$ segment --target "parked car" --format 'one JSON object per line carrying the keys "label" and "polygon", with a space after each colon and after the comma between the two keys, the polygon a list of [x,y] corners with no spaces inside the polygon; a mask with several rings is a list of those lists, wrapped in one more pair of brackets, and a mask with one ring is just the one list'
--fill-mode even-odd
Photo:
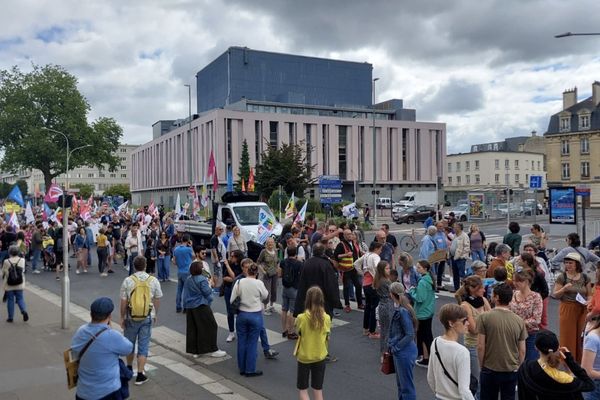
{"label": "parked car", "polygon": [[507,205],[507,203],[500,203],[495,206],[495,211],[503,217],[506,217],[509,212],[510,212],[510,216],[519,216],[523,214],[522,208],[520,205],[511,203],[510,205]]}
{"label": "parked car", "polygon": [[380,197],[376,199],[376,208],[379,209],[391,209],[392,207],[392,202],[391,198],[384,197]]}
{"label": "parked car", "polygon": [[529,216],[533,215],[533,213],[534,207],[537,211],[537,215],[539,215],[543,214],[543,208],[541,204],[535,200],[533,199],[528,199],[523,202],[522,209],[522,213],[525,215],[529,215]]}
{"label": "parked car", "polygon": [[456,220],[462,222],[467,221],[468,217],[468,214],[469,206],[465,204],[458,206],[451,210],[446,211],[444,214],[444,218],[448,219],[450,215],[451,212],[453,212]]}
{"label": "parked car", "polygon": [[392,218],[397,224],[406,223],[412,224],[416,221],[423,222],[430,216],[431,212],[435,211],[434,207],[424,206],[418,206],[416,207],[411,207],[407,208],[399,207],[395,208],[392,212]]}

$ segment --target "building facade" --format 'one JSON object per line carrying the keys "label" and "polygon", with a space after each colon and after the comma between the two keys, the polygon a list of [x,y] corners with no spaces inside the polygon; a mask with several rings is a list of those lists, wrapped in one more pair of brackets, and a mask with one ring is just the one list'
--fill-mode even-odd
{"label": "building facade", "polygon": [[[373,83],[370,64],[318,59],[291,55],[258,52],[242,49],[248,54],[245,65],[243,56],[238,62],[243,66],[232,67],[231,49],[198,73],[198,113],[189,121],[167,121],[170,131],[159,121],[154,125],[152,141],[141,146],[133,152],[131,185],[134,204],[145,204],[153,200],[170,206],[178,193],[186,194],[190,185],[201,185],[207,172],[210,151],[214,151],[221,192],[226,185],[227,167],[231,166],[234,178],[238,174],[243,140],[248,142],[251,167],[260,164],[262,154],[269,146],[278,147],[286,143],[298,144],[306,149],[307,164],[314,165],[313,178],[323,175],[338,175],[343,183],[343,199],[372,203],[372,187],[375,167],[376,188],[382,196],[399,198],[407,191],[435,187],[437,178],[443,177],[446,142],[446,127],[444,123],[417,122],[415,110],[404,108],[402,100],[395,99],[373,105],[369,101]],[[250,91],[234,77],[236,68],[244,68],[254,62],[259,63],[258,70],[270,71],[262,81],[252,82]],[[285,73],[285,85],[265,80],[285,65],[287,60],[293,67]],[[335,75],[347,75],[359,80],[351,85],[346,80],[334,79],[323,65],[333,64]],[[292,75],[299,73],[306,78],[291,94],[290,89],[299,78]],[[230,98],[223,98],[219,83],[229,85]],[[202,89],[206,89],[210,101],[204,104]],[[213,72],[213,89],[205,86]],[[314,186],[309,194],[318,198],[318,187]],[[221,63],[229,56],[229,70]],[[223,74],[222,68],[230,71],[231,78]],[[373,146],[373,124],[375,128],[375,152]],[[357,93],[346,94],[356,86]],[[217,60],[222,69],[214,67]],[[276,61],[277,68],[269,64]],[[217,107],[207,111],[205,107]]]}
{"label": "building facade", "polygon": [[591,188],[591,205],[600,206],[600,82],[596,81],[592,85],[592,95],[582,101],[578,101],[576,88],[563,92],[563,110],[551,116],[545,137],[548,160],[548,186],[573,186]]}
{"label": "building facade", "polygon": [[453,204],[462,199],[466,199],[469,192],[488,192],[503,193],[505,188],[510,188],[521,200],[525,199],[529,188],[530,176],[542,176],[542,192],[546,187],[546,167],[545,155],[541,152],[524,151],[528,149],[543,151],[543,139],[534,133],[529,137],[509,138],[502,142],[472,145],[470,153],[464,153],[448,155],[446,159],[446,174],[445,189],[446,199]]}
{"label": "building facade", "polygon": [[[116,154],[120,159],[120,164],[115,172],[111,172],[106,169],[102,170],[95,168],[85,166],[71,170],[69,174],[69,184],[72,185],[80,183],[94,185],[94,189],[95,195],[102,195],[105,190],[114,185],[121,184],[130,184],[131,174],[131,153],[139,146],[123,144],[119,146]],[[12,184],[21,179],[27,182],[29,194],[42,193],[46,191],[43,174],[38,170],[22,170],[15,173],[0,173],[0,179],[4,182]],[[61,186],[65,184],[65,174],[56,177],[55,181]]]}

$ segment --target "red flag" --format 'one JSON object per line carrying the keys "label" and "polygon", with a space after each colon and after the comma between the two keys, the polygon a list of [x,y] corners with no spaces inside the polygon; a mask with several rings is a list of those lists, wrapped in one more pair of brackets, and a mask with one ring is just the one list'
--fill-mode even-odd
{"label": "red flag", "polygon": [[91,209],[91,208],[93,204],[93,194],[91,194],[87,202],[87,206]]}
{"label": "red flag", "polygon": [[215,161],[213,151],[211,150],[209,158],[209,163],[208,168],[207,175],[210,179],[211,175],[213,179],[213,190],[216,190],[218,187],[218,183],[217,170]]}
{"label": "red flag", "polygon": [[254,192],[255,188],[255,183],[253,170],[251,167],[250,170],[248,184],[248,191],[250,192]]}
{"label": "red flag", "polygon": [[79,207],[78,208],[79,203],[75,194],[73,197],[71,211],[73,215],[77,215]]}
{"label": "red flag", "polygon": [[241,190],[242,192],[246,192],[246,189],[244,179],[242,179],[241,186]]}

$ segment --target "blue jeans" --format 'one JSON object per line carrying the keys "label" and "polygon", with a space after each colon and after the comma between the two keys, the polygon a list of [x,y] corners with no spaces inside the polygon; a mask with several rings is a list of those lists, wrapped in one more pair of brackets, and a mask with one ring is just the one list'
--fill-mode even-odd
{"label": "blue jeans", "polygon": [[582,393],[585,400],[600,400],[600,380],[594,380],[595,388],[594,390],[590,392],[586,392]]}
{"label": "blue jeans", "polygon": [[91,250],[94,244],[93,245],[93,240],[92,243],[88,243],[88,248],[87,261],[87,265],[90,266],[92,265]]}
{"label": "blue jeans", "polygon": [[464,259],[459,259],[457,260],[452,260],[452,265],[453,279],[454,289],[457,290],[461,287],[460,286],[462,280],[465,276],[465,270],[466,260]]}
{"label": "blue jeans", "polygon": [[224,286],[224,297],[227,313],[227,317],[229,332],[234,332],[234,329],[235,315],[231,307],[230,302],[231,295],[232,291],[232,286]]}
{"label": "blue jeans", "polygon": [[129,267],[128,275],[130,276],[135,272],[133,264],[134,258],[138,256],[139,253],[137,252],[131,252],[129,255],[128,259]]}
{"label": "blue jeans", "polygon": [[416,391],[413,380],[413,372],[417,355],[417,350],[415,342],[411,342],[406,350],[404,351],[393,354],[394,365],[396,373],[396,377],[398,390],[398,399],[407,400],[416,400]]}
{"label": "blue jeans", "polygon": [[471,257],[473,261],[479,260],[485,262],[485,253],[483,249],[480,249],[476,250],[471,250]]}
{"label": "blue jeans", "polygon": [[0,265],[2,265],[5,259],[8,258],[8,251],[0,251]]}
{"label": "blue jeans", "polygon": [[158,279],[161,280],[169,280],[170,278],[170,261],[168,256],[164,256],[166,257],[158,257],[157,260],[157,269]]}
{"label": "blue jeans", "polygon": [[176,294],[176,309],[177,311],[181,311],[183,310],[182,303],[182,295],[184,284],[186,280],[190,274],[186,273],[178,272],[178,278]]}
{"label": "blue jeans", "polygon": [[263,348],[263,352],[265,352],[269,351],[270,347],[270,345],[268,341],[268,337],[266,331],[266,330],[263,325],[260,331],[260,337],[261,347]]}
{"label": "blue jeans", "polygon": [[149,317],[141,321],[135,321],[128,318],[125,322],[124,336],[135,345],[137,338],[137,352],[138,356],[148,357],[148,350],[151,336],[152,318]]}
{"label": "blue jeans", "polygon": [[14,315],[14,308],[15,300],[22,314],[26,312],[26,306],[23,295],[23,290],[9,290],[11,291],[6,291],[7,295],[7,310],[9,319],[13,319]]}
{"label": "blue jeans", "polygon": [[32,258],[31,263],[32,267],[32,271],[36,271],[37,269],[38,262],[40,261],[41,255],[41,249],[34,249],[36,250],[32,250]]}
{"label": "blue jeans", "polygon": [[539,357],[539,353],[535,347],[535,341],[537,334],[537,332],[530,332],[525,342],[526,346],[525,361],[530,360],[537,360]]}
{"label": "blue jeans", "polygon": [[[477,352],[477,348],[476,346],[472,347],[469,346],[465,346],[468,350],[470,354],[470,362],[471,374],[479,380],[480,372],[479,362]],[[480,386],[478,383],[478,390],[475,396],[473,396],[477,399],[479,399],[480,390]]]}
{"label": "blue jeans", "polygon": [[480,386],[481,390],[480,395],[480,400],[498,400],[498,394],[500,394],[500,400],[515,400],[515,389],[517,382],[517,372],[497,372],[484,367],[481,369],[480,378]]}
{"label": "blue jeans", "polygon": [[236,322],[237,334],[237,358],[239,371],[243,373],[251,373],[256,371],[257,349],[257,344],[261,329],[263,328],[263,320],[261,312],[245,312],[241,311],[238,315]]}

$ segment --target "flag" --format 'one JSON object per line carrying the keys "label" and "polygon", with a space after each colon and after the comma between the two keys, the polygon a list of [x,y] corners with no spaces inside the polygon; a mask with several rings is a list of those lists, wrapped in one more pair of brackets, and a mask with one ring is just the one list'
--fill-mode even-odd
{"label": "flag", "polygon": [[19,229],[20,226],[19,225],[18,219],[16,213],[13,211],[11,214],[9,221],[8,220],[9,225],[14,226],[12,227],[16,230],[15,231]]}
{"label": "flag", "polygon": [[273,230],[275,223],[274,219],[261,207],[259,210],[259,219],[258,217],[259,224],[257,230],[258,236],[257,240],[259,244],[264,244],[271,234]]}
{"label": "flag", "polygon": [[91,209],[92,206],[94,201],[93,198],[93,193],[89,198],[87,202],[87,206]]}
{"label": "flag", "polygon": [[47,203],[43,203],[43,220],[46,221],[52,216],[53,212],[51,208],[49,207]]}
{"label": "flag", "polygon": [[117,209],[117,213],[119,213],[127,208],[128,202],[129,202],[128,200],[126,201],[120,205],[119,205]]}
{"label": "flag", "polygon": [[229,192],[233,192],[233,182],[232,169],[231,164],[228,168],[227,175],[227,191]]}
{"label": "flag", "polygon": [[209,158],[209,162],[207,174],[207,177],[212,177],[213,179],[213,190],[216,191],[218,187],[218,181],[216,164],[214,156],[213,151],[211,150]]}
{"label": "flag", "polygon": [[180,215],[182,213],[181,204],[180,195],[181,194],[177,193],[176,201],[175,206],[174,212],[175,210],[176,215]]}
{"label": "flag", "polygon": [[58,202],[59,196],[61,196],[63,193],[62,189],[57,185],[56,184],[52,184],[49,188],[47,193],[44,198],[44,201],[48,203],[54,203]]}
{"label": "flag", "polygon": [[255,180],[253,170],[253,168],[250,168],[250,171],[248,181],[248,192],[254,192],[255,188]]}
{"label": "flag", "polygon": [[82,203],[81,207],[80,208],[80,214],[81,218],[85,221],[88,221],[91,217],[90,210],[90,206],[86,203]]}
{"label": "flag", "polygon": [[241,190],[242,192],[246,192],[246,189],[244,179],[242,178],[241,186]]}
{"label": "flag", "polygon": [[15,185],[9,194],[7,198],[7,199],[16,203],[23,207],[25,206],[22,193],[18,185]]}
{"label": "flag", "polygon": [[307,209],[308,201],[306,201],[302,207],[295,220],[294,219],[294,223],[302,223],[305,219]]}
{"label": "flag", "polygon": [[285,218],[289,218],[293,217],[295,206],[295,200],[294,193],[292,193],[291,197],[288,202],[285,209]]}
{"label": "flag", "polygon": [[148,214],[152,216],[154,215],[155,208],[155,204],[153,200],[152,200],[149,205],[148,208]]}
{"label": "flag", "polygon": [[201,192],[201,197],[200,202],[202,207],[205,208],[208,206],[208,192],[207,188],[206,179],[204,179],[203,184],[203,186]]}
{"label": "flag", "polygon": [[194,186],[194,190],[193,209],[193,215],[199,215],[200,206],[200,202],[198,194],[198,191],[195,185]]}
{"label": "flag", "polygon": [[34,216],[31,204],[28,200],[25,212],[26,222],[28,224],[34,223],[35,221],[35,216]]}
{"label": "flag", "polygon": [[77,215],[79,210],[79,204],[76,195],[73,195],[72,205],[71,207],[71,211],[73,215]]}

